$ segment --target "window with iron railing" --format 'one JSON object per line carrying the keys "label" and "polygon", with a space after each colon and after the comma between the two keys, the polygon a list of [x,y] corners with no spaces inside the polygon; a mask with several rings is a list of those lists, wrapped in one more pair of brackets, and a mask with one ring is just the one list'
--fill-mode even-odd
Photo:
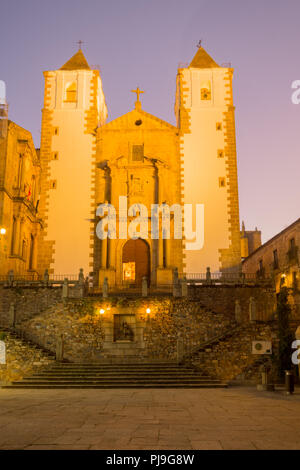
{"label": "window with iron railing", "polygon": [[260,260],[259,263],[259,268],[256,273],[257,278],[264,278],[265,276],[265,269],[263,265],[263,260]]}
{"label": "window with iron railing", "polygon": [[290,238],[289,249],[287,253],[287,257],[289,262],[293,262],[298,260],[298,247],[295,243],[295,238],[292,238],[291,240]]}
{"label": "window with iron railing", "polygon": [[279,269],[279,267],[278,252],[276,248],[273,252],[273,268],[274,270]]}

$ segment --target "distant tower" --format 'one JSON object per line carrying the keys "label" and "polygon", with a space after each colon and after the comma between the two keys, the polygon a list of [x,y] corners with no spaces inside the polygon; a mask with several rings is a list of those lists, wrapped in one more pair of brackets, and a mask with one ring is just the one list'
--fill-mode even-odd
{"label": "distant tower", "polygon": [[1,138],[5,139],[7,135],[8,123],[8,105],[6,99],[6,86],[4,81],[0,80],[0,140]]}
{"label": "distant tower", "polygon": [[47,267],[50,273],[63,274],[77,274],[80,267],[88,274],[90,269],[90,254],[91,220],[94,216],[94,208],[92,204],[94,188],[95,162],[95,138],[96,128],[104,124],[107,117],[107,110],[99,71],[90,68],[80,48],[77,53],[64,65],[58,70],[44,72],[45,82],[44,107],[42,113],[41,148],[40,152],[42,169],[41,193],[39,211],[44,222],[44,228],[39,243],[39,252],[38,269],[42,274]]}
{"label": "distant tower", "polygon": [[232,92],[232,81],[233,69],[228,67],[220,67],[199,44],[199,48],[189,67],[179,68],[177,78],[177,88],[175,110],[178,126],[181,132],[180,146],[182,171],[182,202],[194,204],[204,204],[204,245],[202,249],[197,251],[185,251],[185,269],[186,273],[197,272],[205,272],[208,266],[214,271],[239,271],[241,259],[238,191],[234,110]]}

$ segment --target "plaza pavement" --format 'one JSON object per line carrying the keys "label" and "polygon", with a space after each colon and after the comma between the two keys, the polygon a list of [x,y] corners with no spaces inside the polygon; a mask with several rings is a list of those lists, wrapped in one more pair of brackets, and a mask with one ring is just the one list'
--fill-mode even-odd
{"label": "plaza pavement", "polygon": [[300,449],[300,392],[288,397],[282,392],[257,392],[255,388],[232,387],[227,389],[202,389],[184,390],[180,389],[146,390],[122,389],[100,390],[18,390],[0,389],[0,449],[137,449],[179,449]]}

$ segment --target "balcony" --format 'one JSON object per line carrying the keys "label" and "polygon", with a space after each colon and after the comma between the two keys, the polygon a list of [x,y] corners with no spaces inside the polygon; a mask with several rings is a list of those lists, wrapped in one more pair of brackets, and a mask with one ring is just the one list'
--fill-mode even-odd
{"label": "balcony", "polygon": [[256,275],[257,279],[264,279],[265,277],[265,268],[263,267],[264,268],[259,268],[261,269],[257,270]]}
{"label": "balcony", "polygon": [[270,264],[271,270],[276,271],[280,270],[279,269],[279,263],[277,259],[276,261],[274,261]]}

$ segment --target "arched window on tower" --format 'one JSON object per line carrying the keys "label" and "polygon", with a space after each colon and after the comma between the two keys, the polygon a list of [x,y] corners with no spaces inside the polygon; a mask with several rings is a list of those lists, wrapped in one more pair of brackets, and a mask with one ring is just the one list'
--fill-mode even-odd
{"label": "arched window on tower", "polygon": [[69,83],[66,87],[65,100],[67,102],[76,102],[77,100],[77,86],[76,82],[71,82],[73,83]]}
{"label": "arched window on tower", "polygon": [[211,100],[211,83],[210,81],[206,81],[201,83],[201,100]]}

